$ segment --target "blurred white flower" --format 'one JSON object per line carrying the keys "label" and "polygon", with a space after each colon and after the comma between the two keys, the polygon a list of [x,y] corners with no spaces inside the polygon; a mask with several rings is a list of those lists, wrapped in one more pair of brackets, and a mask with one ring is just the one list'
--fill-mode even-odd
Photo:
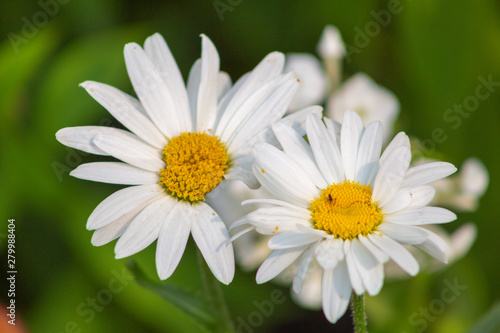
{"label": "blurred white flower", "polygon": [[477,158],[471,157],[464,161],[457,174],[451,177],[437,181],[433,184],[437,191],[434,201],[439,204],[451,207],[456,210],[465,211],[475,211],[479,204],[479,200],[485,192],[489,183],[489,175],[487,170],[483,163]]}
{"label": "blurred white flower", "polygon": [[394,123],[399,113],[400,106],[397,97],[387,89],[377,84],[367,75],[363,73],[357,73],[343,83],[339,90],[332,95],[328,101],[327,116],[338,122],[342,121],[344,114],[347,110],[355,110],[361,117],[365,125],[375,121],[380,121],[383,126],[383,137],[386,142],[392,135]]}
{"label": "blurred white flower", "polygon": [[305,53],[293,53],[286,56],[285,72],[293,70],[299,79],[300,83],[299,88],[289,106],[288,112],[292,112],[310,105],[320,104],[324,103],[327,90],[327,79],[320,61],[313,55]]}
{"label": "blurred white flower", "polygon": [[[430,257],[412,247],[407,246],[407,249],[412,253],[419,263],[422,272],[426,273],[430,273],[448,268],[450,264],[454,263],[464,257],[470,250],[476,239],[477,233],[477,229],[474,223],[469,222],[463,225],[452,233],[450,234],[443,228],[437,225],[425,226],[426,229],[430,230],[442,238],[446,243],[448,247],[447,255],[448,259],[448,263],[446,265],[441,262]],[[389,262],[385,267],[385,274],[388,280],[406,279],[407,275],[400,267],[393,262]]]}
{"label": "blurred white flower", "polygon": [[345,46],[341,35],[339,31],[335,26],[331,25],[327,25],[324,29],[321,36],[317,46],[317,52],[322,59],[331,58],[335,58],[339,59],[344,57],[345,53]]}

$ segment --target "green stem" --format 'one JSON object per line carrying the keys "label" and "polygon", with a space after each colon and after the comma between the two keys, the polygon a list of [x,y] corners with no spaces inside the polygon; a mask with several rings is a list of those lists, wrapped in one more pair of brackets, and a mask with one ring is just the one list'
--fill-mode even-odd
{"label": "green stem", "polygon": [[354,292],[351,301],[351,307],[353,316],[353,320],[355,331],[355,333],[367,333],[367,326],[366,315],[365,310],[364,295],[357,296]]}
{"label": "green stem", "polygon": [[202,280],[205,292],[205,296],[216,320],[216,332],[227,333],[236,333],[234,325],[220,287],[220,283],[213,275],[211,271],[205,262],[199,250],[197,251],[198,257],[198,261],[201,273]]}

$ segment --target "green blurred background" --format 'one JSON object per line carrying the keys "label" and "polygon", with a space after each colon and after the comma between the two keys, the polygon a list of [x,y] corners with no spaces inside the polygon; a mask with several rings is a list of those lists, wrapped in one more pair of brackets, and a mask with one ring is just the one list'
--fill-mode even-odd
{"label": "green blurred background", "polygon": [[[270,51],[314,53],[321,31],[326,24],[337,25],[346,44],[356,47],[358,30],[364,31],[368,22],[376,22],[373,14],[388,9],[386,1],[293,1],[237,0],[174,2],[151,2],[104,0],[48,0],[34,1],[20,0],[0,2],[0,28],[3,38],[0,46],[1,202],[0,269],[6,271],[7,218],[16,218],[16,301],[17,317],[29,332],[195,332],[200,330],[189,317],[131,280],[126,272],[126,260],[114,260],[113,243],[97,248],[90,244],[91,233],[85,229],[86,219],[98,203],[121,186],[87,182],[69,177],[68,172],[81,163],[103,159],[64,147],[55,140],[55,132],[62,127],[88,125],[117,125],[115,120],[77,85],[86,80],[101,81],[133,94],[125,69],[122,50],[125,43],[133,41],[142,44],[147,36],[159,31],[165,37],[185,77],[200,52],[200,33],[208,34],[219,50],[222,70],[229,72],[234,80],[253,67]],[[500,83],[500,3],[494,0],[410,1],[399,2],[400,13],[391,15],[391,21],[344,62],[346,76],[362,70],[394,92],[402,102],[398,128],[422,139],[432,138],[433,129],[442,128],[448,139],[434,145],[440,156],[458,166],[468,156],[476,156],[484,162],[490,173],[490,186],[476,213],[460,214],[457,221],[445,226],[450,232],[470,220],[478,226],[478,237],[469,255],[444,271],[397,282],[387,282],[380,295],[369,299],[368,318],[371,332],[418,332],[422,325],[412,326],[408,318],[440,297],[446,281],[457,280],[468,288],[441,312],[427,321],[426,332],[465,332],[500,299],[498,236],[500,232],[500,219],[497,209],[499,194],[500,91],[499,86],[454,128],[443,119],[443,112],[475,93],[481,76]],[[282,290],[286,298],[253,332],[334,331],[320,311],[303,310],[294,304],[287,289],[272,284],[254,285],[254,274],[237,271],[233,284],[223,289],[237,324],[256,311],[256,303],[267,300],[275,289]],[[169,281],[201,293],[201,283],[191,240],[180,266]],[[154,267],[154,245],[132,258],[153,278],[157,279]],[[2,278],[0,297],[3,307],[7,301],[7,281]],[[339,332],[351,330],[347,315],[337,326]]]}

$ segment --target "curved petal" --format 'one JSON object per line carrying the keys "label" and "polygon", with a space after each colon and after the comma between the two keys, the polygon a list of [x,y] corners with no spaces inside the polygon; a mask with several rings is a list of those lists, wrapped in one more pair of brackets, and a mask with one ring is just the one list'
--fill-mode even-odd
{"label": "curved petal", "polygon": [[403,244],[412,245],[423,243],[429,237],[425,229],[419,227],[406,225],[402,225],[391,223],[383,223],[378,226],[378,230],[389,237]]}
{"label": "curved petal", "polygon": [[320,170],[328,184],[341,183],[344,179],[344,168],[342,162],[342,157],[336,143],[321,121],[321,118],[316,115],[309,115],[306,120],[306,126],[307,136],[310,143],[313,154]]}
{"label": "curved petal", "polygon": [[234,151],[245,144],[247,141],[266,127],[280,119],[285,113],[299,85],[298,81],[294,73],[290,73],[278,79],[274,88],[266,94],[264,99],[249,113],[242,120],[237,127],[229,127],[226,129],[232,132],[226,142],[229,146],[228,151]]}
{"label": "curved petal", "polygon": [[358,235],[359,240],[381,264],[385,263],[389,260],[389,256],[372,243],[367,237],[362,235]]}
{"label": "curved petal", "polygon": [[300,293],[302,289],[302,284],[307,274],[310,265],[314,257],[315,249],[314,245],[307,248],[304,252],[304,254],[299,264],[293,280],[293,292]]}
{"label": "curved petal", "polygon": [[256,282],[259,284],[265,283],[275,277],[291,264],[303,253],[307,246],[303,246],[294,248],[279,250],[274,250],[268,257],[260,267],[257,272],[256,278]]}
{"label": "curved petal", "polygon": [[405,271],[412,276],[414,276],[418,273],[419,269],[419,264],[407,249],[397,242],[386,236],[382,234],[374,235],[376,234],[369,234],[368,237],[371,242],[372,242],[383,251],[397,264]]}
{"label": "curved petal", "polygon": [[400,190],[396,193],[394,195],[384,206],[379,206],[381,207],[384,214],[389,214],[400,211],[401,210],[407,207],[412,201],[412,194],[409,189],[405,188]]}
{"label": "curved petal", "polygon": [[228,285],[234,277],[235,269],[234,257],[232,244],[228,243],[230,236],[224,223],[214,210],[208,205],[202,202],[191,206],[191,211],[189,215],[192,227],[191,231],[194,239],[206,262],[216,278],[221,282]]}
{"label": "curved petal", "polygon": [[370,296],[377,295],[380,291],[383,285],[384,273],[383,266],[359,240],[355,238],[351,243],[351,248],[354,258],[354,262],[361,278],[364,287]]}
{"label": "curved petal", "polygon": [[201,35],[202,41],[201,72],[199,89],[197,101],[197,116],[196,127],[197,131],[202,131],[210,129],[213,129],[217,115],[217,109],[218,89],[217,85],[219,69],[219,56],[215,47],[209,38],[203,34]]}
{"label": "curved petal", "polygon": [[163,196],[162,198],[152,203],[141,211],[132,221],[130,225],[118,241],[115,247],[115,258],[120,259],[132,255],[144,249],[157,239],[163,223],[173,207],[179,201],[169,196]]}
{"label": "curved petal", "polygon": [[110,154],[110,155],[127,163],[142,169],[154,172],[158,172],[165,167],[165,162],[161,159],[162,155],[161,151],[146,144],[137,138],[132,137],[116,133],[117,134],[99,134],[94,139],[94,144],[100,149]]}
{"label": "curved petal", "polygon": [[357,295],[363,294],[366,290],[363,283],[360,272],[358,272],[357,266],[355,262],[356,258],[352,252],[352,242],[349,240],[345,240],[344,243],[345,260],[349,277],[350,284]]}
{"label": "curved petal", "polygon": [[188,203],[178,202],[170,211],[163,223],[158,237],[155,260],[158,274],[160,279],[164,280],[170,277],[176,269],[185,250],[191,229],[191,220],[185,217],[190,209],[185,206],[189,205]]}
{"label": "curved petal", "polygon": [[260,183],[272,194],[278,199],[292,203],[304,207],[308,207],[312,199],[318,195],[318,191],[306,172],[300,167],[289,157],[281,151],[270,145],[262,143],[255,146],[255,160],[253,166],[253,170]]}
{"label": "curved petal", "polygon": [[173,137],[178,135],[184,131],[190,131],[192,124],[188,110],[177,109],[174,99],[172,96],[175,92],[170,89],[160,75],[158,70],[141,47],[135,43],[130,43],[125,46],[124,52],[126,65],[129,76],[136,93],[148,114],[155,124],[166,137]]}
{"label": "curved petal", "polygon": [[197,124],[196,124],[198,104],[198,97],[201,79],[202,61],[201,59],[197,59],[192,66],[189,73],[187,84],[187,91],[189,102],[191,116],[193,123],[193,128],[196,128]]}
{"label": "curved petal", "polygon": [[285,153],[289,156],[307,172],[308,172],[315,185],[319,188],[325,188],[330,184],[327,184],[317,165],[311,148],[300,134],[294,130],[292,128],[279,123],[275,123],[272,128]]}
{"label": "curved petal", "polygon": [[159,174],[134,167],[125,163],[115,162],[94,162],[81,165],[69,173],[71,176],[82,179],[113,184],[134,185],[153,184],[159,181]]}
{"label": "curved petal", "polygon": [[393,198],[396,193],[401,187],[411,159],[411,153],[408,147],[404,146],[400,146],[393,150],[380,166],[380,168],[374,182],[372,197],[372,201],[378,201],[378,205],[382,207]]}
{"label": "curved petal", "polygon": [[434,187],[425,185],[413,188],[410,191],[411,200],[407,207],[420,207],[425,206],[431,202],[435,195],[436,191]]}
{"label": "curved petal", "polygon": [[[171,93],[172,104],[173,104],[178,114],[187,115],[188,119],[185,120],[190,120],[190,115],[189,111],[188,98],[183,78],[175,60],[164,38],[158,33],[156,33],[146,39],[144,46],[144,50],[147,55],[156,68],[159,75],[163,80]],[[184,131],[192,131],[192,127],[183,128]]]}
{"label": "curved petal", "polygon": [[378,163],[382,146],[382,138],[383,132],[381,123],[377,121],[369,124],[366,128],[361,138],[356,162],[356,170],[355,179],[362,184],[368,184],[370,176],[374,168]]}
{"label": "curved petal", "polygon": [[364,126],[360,116],[356,112],[348,110],[344,115],[341,131],[341,136],[340,145],[346,180],[355,180],[356,164],[360,142],[364,131]]}
{"label": "curved petal", "polygon": [[425,206],[427,207],[413,208],[409,208],[402,211],[384,216],[384,220],[388,222],[406,225],[417,225],[428,224],[443,223],[450,222],[456,219],[457,217],[454,213],[446,209],[439,207],[433,207]]}
{"label": "curved petal", "polygon": [[59,130],[56,134],[56,139],[61,143],[66,146],[84,151],[93,154],[98,155],[109,156],[109,154],[96,146],[92,140],[99,134],[115,134],[119,132],[127,133],[126,135],[133,136],[133,134],[123,130],[111,127],[97,126],[79,126],[77,127],[69,127]]}
{"label": "curved petal", "polygon": [[113,87],[105,84],[91,81],[86,81],[80,85],[98,102],[104,107],[122,124],[139,137],[153,146],[160,149],[164,148],[167,142],[164,136],[148,118],[138,110],[133,102],[132,97]]}
{"label": "curved petal", "polygon": [[222,138],[221,134],[222,134],[226,127],[236,128],[236,125],[229,125],[236,113],[238,113],[243,103],[248,103],[247,98],[274,78],[282,73],[284,65],[284,55],[279,52],[272,52],[265,57],[253,70],[253,71],[247,74],[238,81],[233,88],[234,93],[229,92],[227,96],[232,97],[225,99],[220,106],[220,109],[223,113],[216,130],[216,135]]}
{"label": "curved petal", "polygon": [[341,261],[333,270],[325,270],[323,274],[322,285],[322,299],[323,311],[326,317],[330,322],[335,323],[346,311],[350,301],[352,290],[349,280],[349,276],[345,261]]}
{"label": "curved petal", "polygon": [[407,173],[404,181],[402,185],[404,187],[416,187],[421,185],[425,185],[439,179],[446,177],[451,174],[457,171],[457,168],[451,164],[446,162],[430,162],[410,168]]}
{"label": "curved petal", "polygon": [[125,188],[113,193],[100,203],[94,210],[89,217],[87,223],[87,229],[89,230],[101,228],[109,224],[134,210],[139,206],[160,194],[163,193],[163,188],[157,184],[149,184],[151,185],[134,186]]}
{"label": "curved petal", "polygon": [[328,239],[320,242],[316,247],[315,251],[315,255],[316,259],[320,265],[323,269],[328,270],[332,269],[341,261],[345,258],[343,245],[344,241],[341,239],[337,238],[335,239]]}
{"label": "curved petal", "polygon": [[406,146],[404,147],[410,148],[410,141],[408,136],[403,132],[399,132],[393,139],[386,148],[382,154],[380,158],[381,163],[391,154],[393,150],[400,146]]}
{"label": "curved petal", "polygon": [[281,233],[272,237],[268,242],[268,247],[271,249],[283,249],[292,248],[296,247],[310,244],[317,241],[321,239],[320,237],[315,235],[303,233]]}

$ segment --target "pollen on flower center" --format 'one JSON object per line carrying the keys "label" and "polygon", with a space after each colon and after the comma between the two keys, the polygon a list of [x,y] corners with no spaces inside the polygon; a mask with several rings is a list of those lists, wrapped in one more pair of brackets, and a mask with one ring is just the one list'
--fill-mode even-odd
{"label": "pollen on flower center", "polygon": [[204,133],[182,133],[178,136],[171,139],[163,151],[164,159],[167,168],[160,170],[160,184],[164,186],[167,193],[181,200],[187,200],[191,202],[204,201],[205,195],[214,189],[223,179],[225,174],[229,167],[229,156],[226,150],[224,143],[220,142],[217,137],[208,135]]}
{"label": "pollen on flower center", "polygon": [[333,235],[337,238],[348,239],[355,239],[359,234],[366,235],[375,231],[377,226],[382,223],[383,213],[372,200],[372,193],[370,185],[361,185],[348,180],[341,183],[335,183],[322,190],[319,198],[312,200],[308,209],[311,211],[311,218],[316,229],[323,230],[329,234]]}

